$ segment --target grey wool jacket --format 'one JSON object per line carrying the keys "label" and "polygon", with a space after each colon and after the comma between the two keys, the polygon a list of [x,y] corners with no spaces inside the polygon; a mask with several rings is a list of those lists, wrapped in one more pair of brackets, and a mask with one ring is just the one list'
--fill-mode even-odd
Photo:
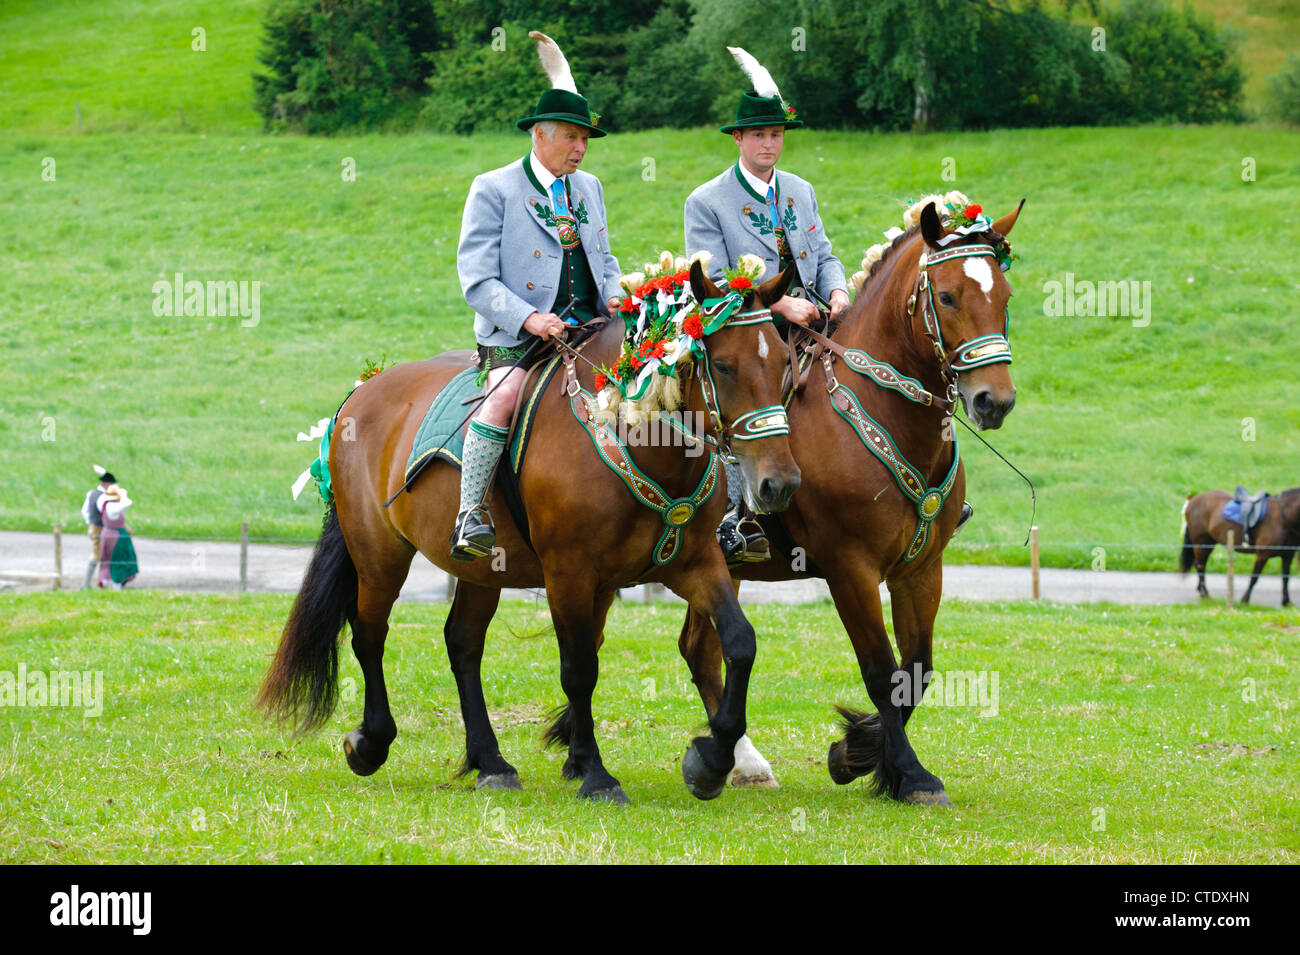
{"label": "grey wool jacket", "polygon": [[[768,213],[766,198],[754,192],[736,164],[690,193],[684,211],[686,255],[706,250],[713,255],[709,265],[710,278],[720,282],[723,267],[734,266],[742,253],[762,256],[765,267],[762,279],[770,279],[779,272],[778,246]],[[821,219],[813,187],[802,178],[779,170],[775,172],[777,205],[788,244],[804,288],[811,284],[824,299],[835,289],[847,290],[844,268],[833,252]]]}
{"label": "grey wool jacket", "polygon": [[[474,178],[464,209],[457,256],[458,275],[465,300],[475,312],[474,328],[477,342],[484,345],[516,346],[529,336],[523,329],[524,320],[533,312],[548,313],[555,301],[562,268],[563,250],[554,225],[547,225],[552,200],[535,186],[526,168],[528,156],[521,160]],[[600,312],[606,299],[621,294],[619,262],[611,253],[602,188],[598,178],[577,170],[568,177],[572,208],[585,256],[602,299],[594,304]]]}

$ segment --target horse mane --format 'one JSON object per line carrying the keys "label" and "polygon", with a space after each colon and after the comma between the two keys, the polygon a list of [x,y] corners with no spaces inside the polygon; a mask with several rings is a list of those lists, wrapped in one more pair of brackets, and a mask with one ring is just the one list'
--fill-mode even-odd
{"label": "horse mane", "polygon": [[903,244],[918,232],[920,228],[919,224],[897,235],[881,254],[880,258],[873,262],[857,296],[860,297],[864,294],[871,280],[877,273],[886,260]]}

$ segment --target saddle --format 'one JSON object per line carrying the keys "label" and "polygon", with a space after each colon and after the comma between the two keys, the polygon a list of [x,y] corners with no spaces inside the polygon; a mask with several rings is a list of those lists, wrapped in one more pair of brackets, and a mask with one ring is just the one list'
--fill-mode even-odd
{"label": "saddle", "polygon": [[1251,532],[1266,516],[1268,492],[1262,492],[1252,495],[1241,485],[1235,488],[1233,499],[1226,504],[1222,510],[1222,515],[1225,519],[1239,523],[1244,527],[1245,543],[1252,544],[1254,536]]}
{"label": "saddle", "polygon": [[[483,386],[477,383],[479,370],[475,364],[453,377],[434,397],[417,433],[404,473],[405,487],[409,487],[431,460],[443,460],[460,470],[465,435],[470,417],[466,408],[476,405],[483,397]],[[509,462],[507,467],[497,466],[493,479],[501,491],[509,512],[526,544],[532,547],[529,525],[519,486],[519,479],[540,400],[560,367],[563,354],[545,353],[525,369],[525,377],[512,415],[506,450],[502,457]],[[572,346],[579,349],[607,322],[604,318],[571,328]]]}

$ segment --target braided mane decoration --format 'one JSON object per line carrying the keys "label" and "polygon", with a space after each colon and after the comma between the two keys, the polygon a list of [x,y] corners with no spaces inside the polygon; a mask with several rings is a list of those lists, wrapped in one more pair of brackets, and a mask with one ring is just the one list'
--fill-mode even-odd
{"label": "braided mane decoration", "polygon": [[1001,236],[992,230],[992,222],[979,205],[973,204],[962,192],[954,190],[944,194],[932,194],[911,202],[903,215],[903,228],[893,227],[884,233],[885,242],[874,245],[867,249],[861,263],[861,270],[853,275],[850,281],[859,295],[864,285],[887,255],[905,238],[911,235],[919,228],[921,215],[926,206],[933,203],[941,225],[952,229],[951,238],[977,232],[989,232],[994,238],[993,246],[1010,258],[1010,244]]}
{"label": "braided mane decoration", "polygon": [[[612,367],[600,367],[595,380],[595,420],[613,429],[620,417],[628,427],[635,427],[661,412],[676,411],[683,402],[681,380],[692,373],[695,360],[705,355],[703,338],[721,324],[718,318],[706,314],[693,296],[689,268],[697,259],[705,269],[712,255],[702,251],[687,259],[664,250],[657,261],[619,279],[626,293],[618,310],[625,323],[625,335],[620,355]],[[764,267],[759,256],[743,256],[738,268],[725,270],[729,278],[723,294],[751,290]],[[739,296],[733,296],[737,300],[722,309],[728,316],[738,303]]]}

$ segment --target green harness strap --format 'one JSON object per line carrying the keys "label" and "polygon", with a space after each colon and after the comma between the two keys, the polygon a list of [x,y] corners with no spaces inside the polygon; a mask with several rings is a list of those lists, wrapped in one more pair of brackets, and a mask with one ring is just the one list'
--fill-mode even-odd
{"label": "green harness strap", "polygon": [[591,439],[599,457],[625,484],[638,502],[659,514],[665,526],[652,552],[653,563],[662,567],[672,561],[680,550],[682,529],[693,519],[701,504],[711,496],[717,483],[720,469],[717,455],[710,450],[708,467],[695,491],[689,497],[674,499],[660,486],[637,468],[624,446],[608,426],[596,424],[590,413],[589,399],[593,404],[596,397],[579,387],[571,399],[571,410]]}
{"label": "green harness strap", "polygon": [[960,463],[960,452],[955,440],[953,462],[944,480],[936,487],[927,487],[925,479],[903,456],[887,431],[865,412],[857,398],[850,389],[838,385],[831,396],[832,408],[853,427],[865,447],[890,470],[903,493],[917,505],[918,526],[904,557],[904,561],[910,561],[920,554],[928,542],[931,522],[939,515],[954,484]]}

